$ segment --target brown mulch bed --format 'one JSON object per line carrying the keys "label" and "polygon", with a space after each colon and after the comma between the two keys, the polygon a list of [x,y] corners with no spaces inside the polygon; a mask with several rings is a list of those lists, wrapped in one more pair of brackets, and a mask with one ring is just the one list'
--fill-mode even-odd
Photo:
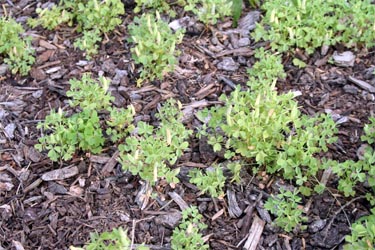
{"label": "brown mulch bed", "polygon": [[[345,235],[350,234],[350,224],[366,212],[368,205],[364,199],[351,200],[344,197],[336,190],[337,180],[331,178],[328,183],[328,192],[305,199],[302,204],[308,219],[306,231],[297,231],[288,235],[271,225],[273,218],[263,207],[265,201],[278,185],[290,185],[277,177],[264,175],[260,178],[255,178],[246,172],[242,184],[226,183],[226,196],[222,201],[200,194],[198,189],[187,182],[187,171],[196,166],[208,166],[219,159],[204,140],[190,139],[190,148],[177,164],[181,167],[180,182],[173,188],[161,180],[153,190],[156,196],[145,200],[140,197],[148,186],[137,177],[123,172],[116,160],[116,146],[108,145],[100,155],[90,155],[79,151],[71,161],[60,164],[51,162],[47,157],[33,149],[42,133],[36,127],[37,123],[45,118],[51,109],[68,106],[65,92],[69,89],[68,79],[81,76],[85,72],[91,72],[94,76],[103,75],[112,79],[111,91],[116,99],[114,103],[119,107],[124,107],[130,103],[134,105],[139,119],[152,121],[157,106],[170,96],[178,99],[186,106],[196,104],[195,112],[207,105],[213,105],[221,94],[229,94],[237,84],[244,85],[248,79],[246,71],[254,62],[254,48],[268,44],[243,44],[232,30],[229,19],[221,22],[215,27],[207,29],[196,24],[186,33],[183,43],[178,46],[181,51],[178,68],[163,80],[146,84],[139,88],[135,86],[137,67],[131,59],[126,27],[132,20],[131,5],[128,5],[124,23],[103,42],[99,54],[87,62],[83,53],[72,47],[74,35],[68,26],[54,31],[48,31],[38,28],[27,31],[34,37],[33,45],[36,49],[36,62],[28,77],[15,76],[7,72],[0,76],[0,211],[0,249],[68,249],[70,245],[81,246],[89,239],[89,233],[95,231],[102,232],[121,226],[128,229],[129,235],[138,244],[144,243],[154,249],[170,249],[171,234],[180,217],[181,205],[178,201],[177,196],[189,205],[196,205],[204,217],[208,227],[203,233],[207,237],[211,249],[242,249],[248,237],[251,226],[261,219],[265,224],[257,249],[341,249]],[[347,79],[351,76],[373,84],[375,79],[372,73],[375,62],[374,51],[357,52],[354,67],[339,67],[327,62],[329,57],[336,49],[331,47],[326,57],[317,52],[307,59],[308,66],[302,70],[292,65],[292,57],[284,56],[283,61],[288,77],[277,85],[279,91],[301,91],[298,101],[304,113],[311,115],[329,110],[336,114],[347,118],[339,127],[339,141],[330,146],[329,156],[339,160],[356,159],[363,127],[375,109],[374,95],[360,88]],[[2,13],[5,9],[21,22],[27,17],[35,15],[35,8],[45,1],[4,1]],[[74,175],[58,180],[44,181],[41,176],[49,171],[69,167],[78,170]],[[199,123],[193,116],[186,124],[189,128],[196,129]],[[245,9],[243,16],[253,10]]]}

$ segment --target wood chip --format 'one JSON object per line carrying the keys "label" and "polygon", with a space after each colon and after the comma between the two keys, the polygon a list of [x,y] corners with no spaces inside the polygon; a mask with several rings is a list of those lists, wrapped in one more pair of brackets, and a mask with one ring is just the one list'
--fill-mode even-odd
{"label": "wood chip", "polygon": [[220,210],[212,216],[211,220],[213,221],[217,219],[222,215],[224,214],[224,208]]}
{"label": "wood chip", "polygon": [[258,244],[264,228],[265,222],[255,215],[253,221],[252,225],[249,231],[249,235],[243,249],[250,250],[256,250]]}
{"label": "wood chip", "polygon": [[57,48],[57,47],[51,44],[46,41],[41,39],[40,41],[39,39],[39,46],[43,47],[50,50],[56,50]]}
{"label": "wood chip", "polygon": [[351,76],[349,76],[348,79],[355,84],[361,88],[369,92],[374,93],[375,93],[375,87],[366,82],[355,78]]}
{"label": "wood chip", "polygon": [[237,218],[241,216],[243,212],[243,211],[239,206],[237,201],[235,192],[232,191],[228,189],[227,191],[228,205],[228,211],[231,218]]}
{"label": "wood chip", "polygon": [[117,163],[117,159],[119,155],[119,151],[117,150],[107,162],[105,166],[103,168],[101,172],[102,172],[102,175],[107,176],[112,172]]}
{"label": "wood chip", "polygon": [[189,206],[183,199],[180,195],[175,192],[169,192],[168,194],[179,206],[181,210],[185,210],[185,209],[189,208]]}
{"label": "wood chip", "polygon": [[61,169],[53,170],[43,174],[41,178],[44,181],[61,180],[69,178],[74,176],[78,174],[79,172],[79,170],[77,166],[72,166],[74,167],[69,166]]}

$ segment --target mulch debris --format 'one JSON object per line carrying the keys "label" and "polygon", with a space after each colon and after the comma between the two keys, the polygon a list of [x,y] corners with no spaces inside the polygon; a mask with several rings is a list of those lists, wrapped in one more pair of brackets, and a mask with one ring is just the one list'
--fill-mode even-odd
{"label": "mulch debris", "polygon": [[[193,114],[201,108],[222,104],[217,98],[222,94],[228,94],[238,85],[244,85],[248,79],[246,71],[254,62],[254,49],[261,46],[268,48],[266,43],[254,44],[248,31],[253,28],[260,15],[258,11],[245,10],[237,28],[232,28],[231,21],[226,19],[208,30],[189,18],[183,19],[188,31],[182,44],[177,46],[181,51],[178,68],[162,80],[136,87],[137,67],[131,59],[126,27],[132,20],[131,8],[127,8],[127,15],[123,24],[102,43],[99,54],[90,61],[86,60],[85,55],[71,46],[75,35],[70,27],[61,27],[53,32],[37,28],[26,32],[33,37],[33,45],[36,49],[36,61],[29,75],[25,77],[11,75],[6,65],[0,65],[0,211],[0,249],[68,249],[70,245],[83,246],[93,231],[104,232],[120,226],[126,228],[136,244],[144,243],[152,249],[170,249],[171,234],[181,217],[180,210],[195,204],[203,215],[208,228],[202,232],[212,249],[340,249],[344,242],[345,235],[350,234],[350,224],[365,213],[369,206],[362,196],[350,200],[340,195],[336,190],[337,182],[332,176],[326,180],[329,190],[320,195],[315,195],[303,201],[303,208],[308,218],[306,231],[296,231],[289,235],[271,225],[273,218],[263,207],[264,201],[281,186],[287,187],[291,184],[272,176],[262,175],[258,178],[246,173],[241,185],[226,183],[226,197],[222,201],[200,194],[198,189],[187,181],[187,170],[196,167],[205,168],[222,158],[214,152],[205,139],[191,139],[190,148],[179,161],[181,183],[173,187],[161,180],[154,189],[136,177],[122,171],[117,161],[118,152],[110,144],[100,155],[78,154],[71,161],[61,164],[51,162],[47,157],[34,149],[41,132],[35,127],[53,108],[68,107],[66,93],[69,88],[68,79],[78,78],[85,72],[90,72],[95,76],[104,76],[112,79],[111,92],[115,99],[114,104],[120,108],[132,103],[137,111],[136,120],[153,121],[156,107],[170,96],[179,100],[184,104],[184,121],[192,130],[201,124]],[[339,160],[358,159],[358,151],[363,127],[375,110],[375,78],[373,74],[375,62],[374,51],[348,51],[340,54],[333,48],[328,48],[326,55],[319,52],[303,59],[309,64],[303,70],[292,65],[292,58],[285,56],[283,61],[288,77],[277,85],[279,92],[296,91],[301,95],[297,98],[303,112],[310,115],[322,112],[331,113],[339,122],[339,141],[330,146],[329,156]],[[1,16],[5,9],[23,24],[29,16],[35,16],[35,8],[46,1],[8,1],[2,3]],[[327,62],[334,55],[334,64]]]}

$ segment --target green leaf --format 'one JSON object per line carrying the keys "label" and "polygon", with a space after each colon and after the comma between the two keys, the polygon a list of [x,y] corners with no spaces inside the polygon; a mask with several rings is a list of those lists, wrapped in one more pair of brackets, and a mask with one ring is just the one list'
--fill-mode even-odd
{"label": "green leaf", "polygon": [[236,27],[237,27],[239,18],[240,18],[242,11],[242,4],[243,4],[242,0],[233,0],[232,7],[233,22],[233,26]]}

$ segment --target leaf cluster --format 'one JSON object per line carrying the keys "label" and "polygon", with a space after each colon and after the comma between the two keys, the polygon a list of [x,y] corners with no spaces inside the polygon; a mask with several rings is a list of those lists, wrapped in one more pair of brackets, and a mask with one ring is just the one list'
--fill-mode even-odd
{"label": "leaf cluster", "polygon": [[232,16],[233,12],[232,11],[232,1],[226,0],[188,0],[184,8],[187,11],[191,11],[197,16],[198,20],[202,22],[207,25],[213,25],[217,23],[218,19],[222,18],[226,16]]}
{"label": "leaf cluster", "polygon": [[210,194],[210,196],[217,198],[223,198],[224,194],[223,190],[226,179],[223,173],[223,171],[220,165],[214,165],[203,173],[202,171],[196,168],[190,171],[189,173],[190,181],[191,183],[196,185],[202,193],[206,193]]}
{"label": "leaf cluster", "polygon": [[57,161],[60,159],[67,160],[71,159],[77,148],[84,150],[88,150],[93,153],[100,153],[104,140],[100,126],[98,114],[95,110],[84,110],[83,112],[77,113],[67,118],[65,113],[60,108],[58,112],[52,111],[46,118],[44,122],[38,124],[37,128],[47,130],[53,130],[51,134],[39,138],[39,144],[34,145],[39,151],[48,150],[48,157],[53,161]]}
{"label": "leaf cluster", "polygon": [[31,68],[31,65],[35,62],[35,58],[33,56],[34,50],[31,46],[31,36],[20,37],[25,32],[22,26],[18,23],[11,17],[2,17],[0,20],[0,54],[4,56],[4,62],[9,65],[13,74],[18,72],[22,75],[27,75]]}
{"label": "leaf cluster", "polygon": [[303,216],[303,211],[297,206],[301,201],[301,197],[298,196],[298,191],[296,190],[292,191],[280,189],[280,193],[275,197],[273,196],[268,199],[264,205],[264,208],[271,212],[273,214],[277,216],[274,222],[276,225],[282,228],[287,232],[290,232],[299,226],[302,230],[305,226],[301,226],[302,223],[307,221],[307,217]]}
{"label": "leaf cluster", "polygon": [[154,183],[160,178],[165,178],[168,183],[178,183],[177,175],[179,172],[179,168],[171,170],[169,166],[175,164],[184,151],[188,146],[188,139],[192,132],[186,129],[181,120],[182,115],[176,101],[170,99],[160,108],[159,112],[156,116],[160,121],[159,127],[155,127],[142,121],[138,122],[137,126],[133,133],[125,139],[125,143],[119,146],[120,154],[119,160],[122,165],[124,170],[128,170],[134,175],[138,175],[144,180]]}
{"label": "leaf cluster", "polygon": [[131,49],[133,58],[135,62],[142,65],[138,87],[144,80],[151,81],[158,79],[162,79],[166,73],[171,72],[177,62],[176,55],[177,54],[175,48],[182,40],[183,36],[183,31],[179,30],[174,33],[169,27],[167,23],[163,21],[157,12],[156,17],[151,14],[144,14],[140,17],[135,17],[133,23],[129,25],[130,41],[134,43],[135,47]]}
{"label": "leaf cluster", "polygon": [[[337,130],[333,121],[328,115],[320,115],[316,117],[311,117],[301,114],[295,101],[293,93],[286,93],[278,94],[275,88],[276,77],[284,75],[281,66],[275,65],[274,69],[270,66],[250,70],[250,79],[247,85],[252,89],[243,91],[238,87],[228,96],[221,96],[221,100],[227,104],[223,106],[210,108],[209,113],[211,117],[207,125],[208,143],[212,145],[215,151],[225,150],[225,157],[229,159],[238,154],[249,160],[255,160],[258,166],[265,166],[267,173],[281,173],[283,177],[289,180],[295,180],[305,195],[309,194],[309,189],[302,186],[317,174],[323,166],[313,155],[319,152],[328,150],[327,144],[336,141],[334,134]],[[274,55],[267,55],[261,52],[260,60],[265,60],[277,65],[280,61],[267,58]],[[264,61],[258,64],[263,65]]]}
{"label": "leaf cluster", "polygon": [[64,160],[68,160],[72,158],[77,149],[97,153],[101,151],[105,141],[98,112],[105,110],[110,111],[110,115],[108,123],[109,127],[107,130],[113,141],[123,139],[133,128],[131,124],[134,114],[134,108],[130,107],[127,109],[116,109],[111,107],[110,102],[114,98],[107,93],[109,83],[108,79],[100,78],[101,85],[97,84],[88,74],[84,74],[81,80],[73,79],[70,81],[71,87],[66,96],[73,97],[70,101],[71,107],[79,106],[81,111],[69,116],[60,109],[56,113],[53,109],[50,114],[46,116],[45,121],[38,124],[37,128],[46,130],[48,134],[40,138],[39,141],[35,146],[39,151],[48,150],[48,156],[52,161]]}
{"label": "leaf cluster", "polygon": [[209,249],[208,245],[204,243],[202,236],[203,235],[199,232],[208,226],[201,222],[203,217],[195,206],[192,206],[182,211],[182,220],[178,227],[174,229],[171,242],[171,248],[174,250],[186,250],[184,249],[194,250]]}
{"label": "leaf cluster", "polygon": [[344,245],[344,250],[358,249],[365,250],[370,250],[374,249],[375,245],[375,208],[373,208],[370,215],[362,217],[358,220],[351,226],[352,230],[351,235],[346,236],[345,240],[348,244]]}
{"label": "leaf cluster", "polygon": [[[131,249],[131,241],[127,235],[127,231],[120,228],[114,228],[112,231],[99,234],[96,232],[90,234],[90,240],[84,248],[70,246],[70,250],[110,250]],[[150,248],[141,246],[135,249],[142,250],[146,250]]]}
{"label": "leaf cluster", "polygon": [[156,0],[134,0],[137,5],[134,9],[134,13],[139,13],[144,11],[144,9],[150,9],[155,12],[163,13],[167,13],[172,18],[176,16],[176,12],[170,7],[173,5],[177,5],[175,4],[182,6],[187,3],[183,0],[174,1]]}
{"label": "leaf cluster", "polygon": [[[374,193],[375,189],[375,169],[373,166],[375,162],[375,152],[374,148],[375,136],[375,117],[369,117],[370,123],[365,125],[364,130],[364,134],[360,139],[369,143],[372,145],[364,145],[363,154],[358,161],[348,160],[344,162],[330,161],[330,164],[334,173],[340,178],[339,182],[338,189],[343,192],[345,196],[354,196],[356,192],[355,191],[355,186],[359,183],[365,183],[371,188]],[[374,197],[367,197],[371,200]]]}
{"label": "leaf cluster", "polygon": [[77,48],[85,50],[88,58],[97,53],[98,46],[96,45],[98,41],[102,41],[100,37],[103,34],[113,30],[118,25],[122,22],[118,15],[124,15],[125,11],[124,6],[121,0],[108,0],[104,1],[94,0],[80,0],[76,1],[72,0],[63,0],[59,2],[59,4],[54,6],[50,9],[37,9],[36,12],[38,13],[39,17],[35,19],[28,19],[28,23],[31,27],[35,27],[41,25],[45,28],[51,30],[64,23],[68,24],[70,26],[77,25],[76,28],[78,32],[83,32],[83,36],[77,39],[74,44]]}
{"label": "leaf cluster", "polygon": [[305,49],[307,53],[311,54],[317,48],[323,45],[334,45],[338,43],[342,43],[349,47],[354,47],[358,45],[364,45],[370,47],[375,44],[375,36],[373,30],[373,17],[375,14],[375,7],[370,0],[358,1],[334,0],[318,0],[314,1],[298,0],[291,1],[277,0],[268,0],[262,5],[265,15],[261,23],[258,23],[253,35],[256,41],[262,40],[271,41],[271,47],[280,52],[289,51],[296,47]]}

